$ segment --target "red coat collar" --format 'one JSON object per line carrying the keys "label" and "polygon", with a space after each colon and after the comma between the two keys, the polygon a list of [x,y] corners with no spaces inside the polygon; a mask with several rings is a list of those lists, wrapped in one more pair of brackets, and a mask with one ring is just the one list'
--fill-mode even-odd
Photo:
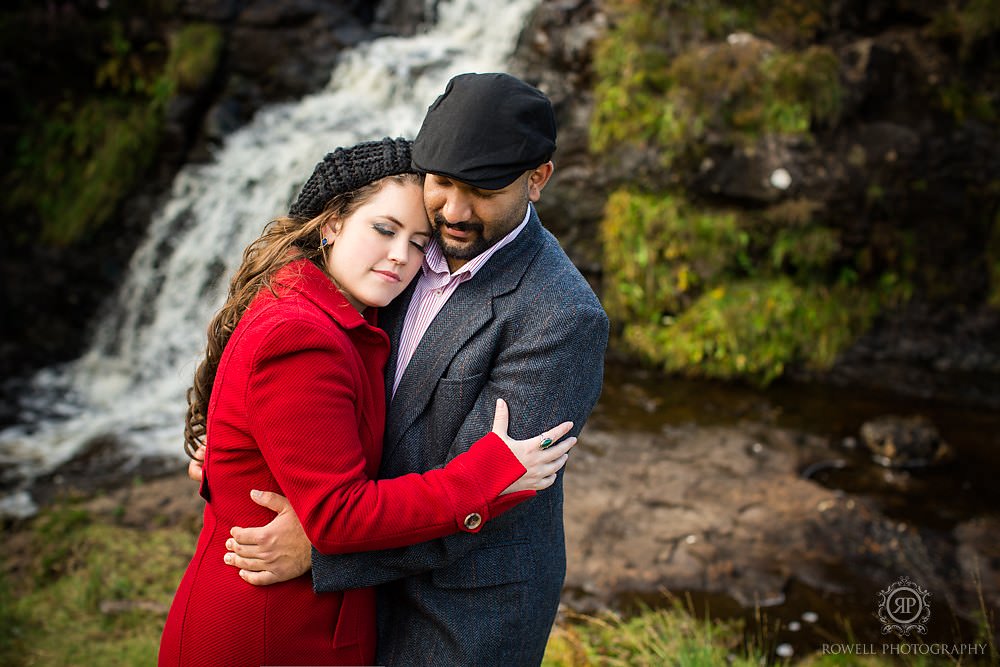
{"label": "red coat collar", "polygon": [[367,308],[363,316],[350,304],[330,277],[308,260],[300,259],[289,263],[278,271],[273,281],[275,288],[280,292],[282,288],[299,293],[326,313],[344,329],[355,329],[361,327],[377,327],[377,308]]}

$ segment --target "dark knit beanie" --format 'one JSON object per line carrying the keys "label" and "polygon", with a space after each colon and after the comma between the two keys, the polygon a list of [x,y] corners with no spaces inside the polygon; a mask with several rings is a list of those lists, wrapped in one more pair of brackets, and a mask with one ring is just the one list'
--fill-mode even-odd
{"label": "dark knit beanie", "polygon": [[411,165],[411,141],[401,138],[385,138],[378,141],[364,142],[349,148],[339,148],[328,154],[317,165],[289,210],[289,216],[310,219],[320,214],[332,198],[352,191],[386,177],[414,171]]}

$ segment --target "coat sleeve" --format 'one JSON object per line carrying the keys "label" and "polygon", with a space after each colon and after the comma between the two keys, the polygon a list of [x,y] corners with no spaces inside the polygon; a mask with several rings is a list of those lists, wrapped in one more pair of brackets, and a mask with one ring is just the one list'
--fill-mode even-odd
{"label": "coat sleeve", "polygon": [[440,469],[377,482],[367,477],[356,409],[359,390],[364,380],[348,338],[335,336],[314,323],[292,319],[278,323],[260,339],[246,388],[250,430],[280,488],[275,490],[287,496],[314,547],[325,554],[398,547],[466,530],[465,517],[477,512],[485,522],[491,518],[500,493],[526,471],[499,436],[492,434],[479,440],[469,452]]}
{"label": "coat sleeve", "polygon": [[[554,310],[549,316],[526,323],[494,362],[489,381],[476,399],[475,406],[464,422],[451,447],[448,458],[462,456],[476,437],[490,429],[494,405],[497,398],[504,398],[510,406],[512,436],[519,438],[529,437],[566,420],[574,421],[573,435],[578,434],[599,396],[603,378],[603,364],[608,335],[608,319],[601,307],[596,305]],[[452,536],[464,539],[444,538],[401,549],[329,557],[313,552],[313,582],[318,593],[380,584],[447,566],[481,545],[483,541],[481,535]],[[509,522],[532,521],[533,503],[527,503],[516,510],[496,518],[487,531]],[[541,494],[562,494],[562,475],[561,471],[556,483]]]}

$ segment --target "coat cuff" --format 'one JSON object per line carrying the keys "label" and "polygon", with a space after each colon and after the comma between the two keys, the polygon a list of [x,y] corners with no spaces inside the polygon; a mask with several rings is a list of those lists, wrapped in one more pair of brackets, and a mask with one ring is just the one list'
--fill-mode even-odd
{"label": "coat cuff", "polygon": [[500,497],[500,493],[520,478],[527,471],[499,436],[491,432],[479,440],[466,452],[455,458],[449,465],[458,468],[455,482],[449,490],[449,499],[455,511],[456,524],[461,532],[476,533],[491,518],[534,495],[533,491],[515,493]]}

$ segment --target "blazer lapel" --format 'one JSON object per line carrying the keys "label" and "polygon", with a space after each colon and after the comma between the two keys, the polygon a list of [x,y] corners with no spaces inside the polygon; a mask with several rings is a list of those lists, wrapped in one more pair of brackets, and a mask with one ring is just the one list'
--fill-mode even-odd
{"label": "blazer lapel", "polygon": [[380,309],[378,316],[378,324],[388,335],[390,342],[390,352],[385,369],[385,381],[386,405],[390,405],[398,356],[399,345],[406,312],[414,292],[419,278],[419,273],[400,295],[386,306]]}
{"label": "blazer lapel", "polygon": [[[458,287],[428,327],[405,370],[396,394],[389,403],[383,454],[383,461],[389,458],[407,430],[425,410],[440,379],[459,350],[494,317],[493,298],[514,290],[534,256],[541,247],[543,230],[533,208],[528,224],[515,240],[492,257],[473,278]],[[398,350],[398,338],[405,309],[401,309],[396,333],[389,332],[393,343],[389,365],[394,374]],[[407,306],[412,293],[412,288],[407,298]]]}

